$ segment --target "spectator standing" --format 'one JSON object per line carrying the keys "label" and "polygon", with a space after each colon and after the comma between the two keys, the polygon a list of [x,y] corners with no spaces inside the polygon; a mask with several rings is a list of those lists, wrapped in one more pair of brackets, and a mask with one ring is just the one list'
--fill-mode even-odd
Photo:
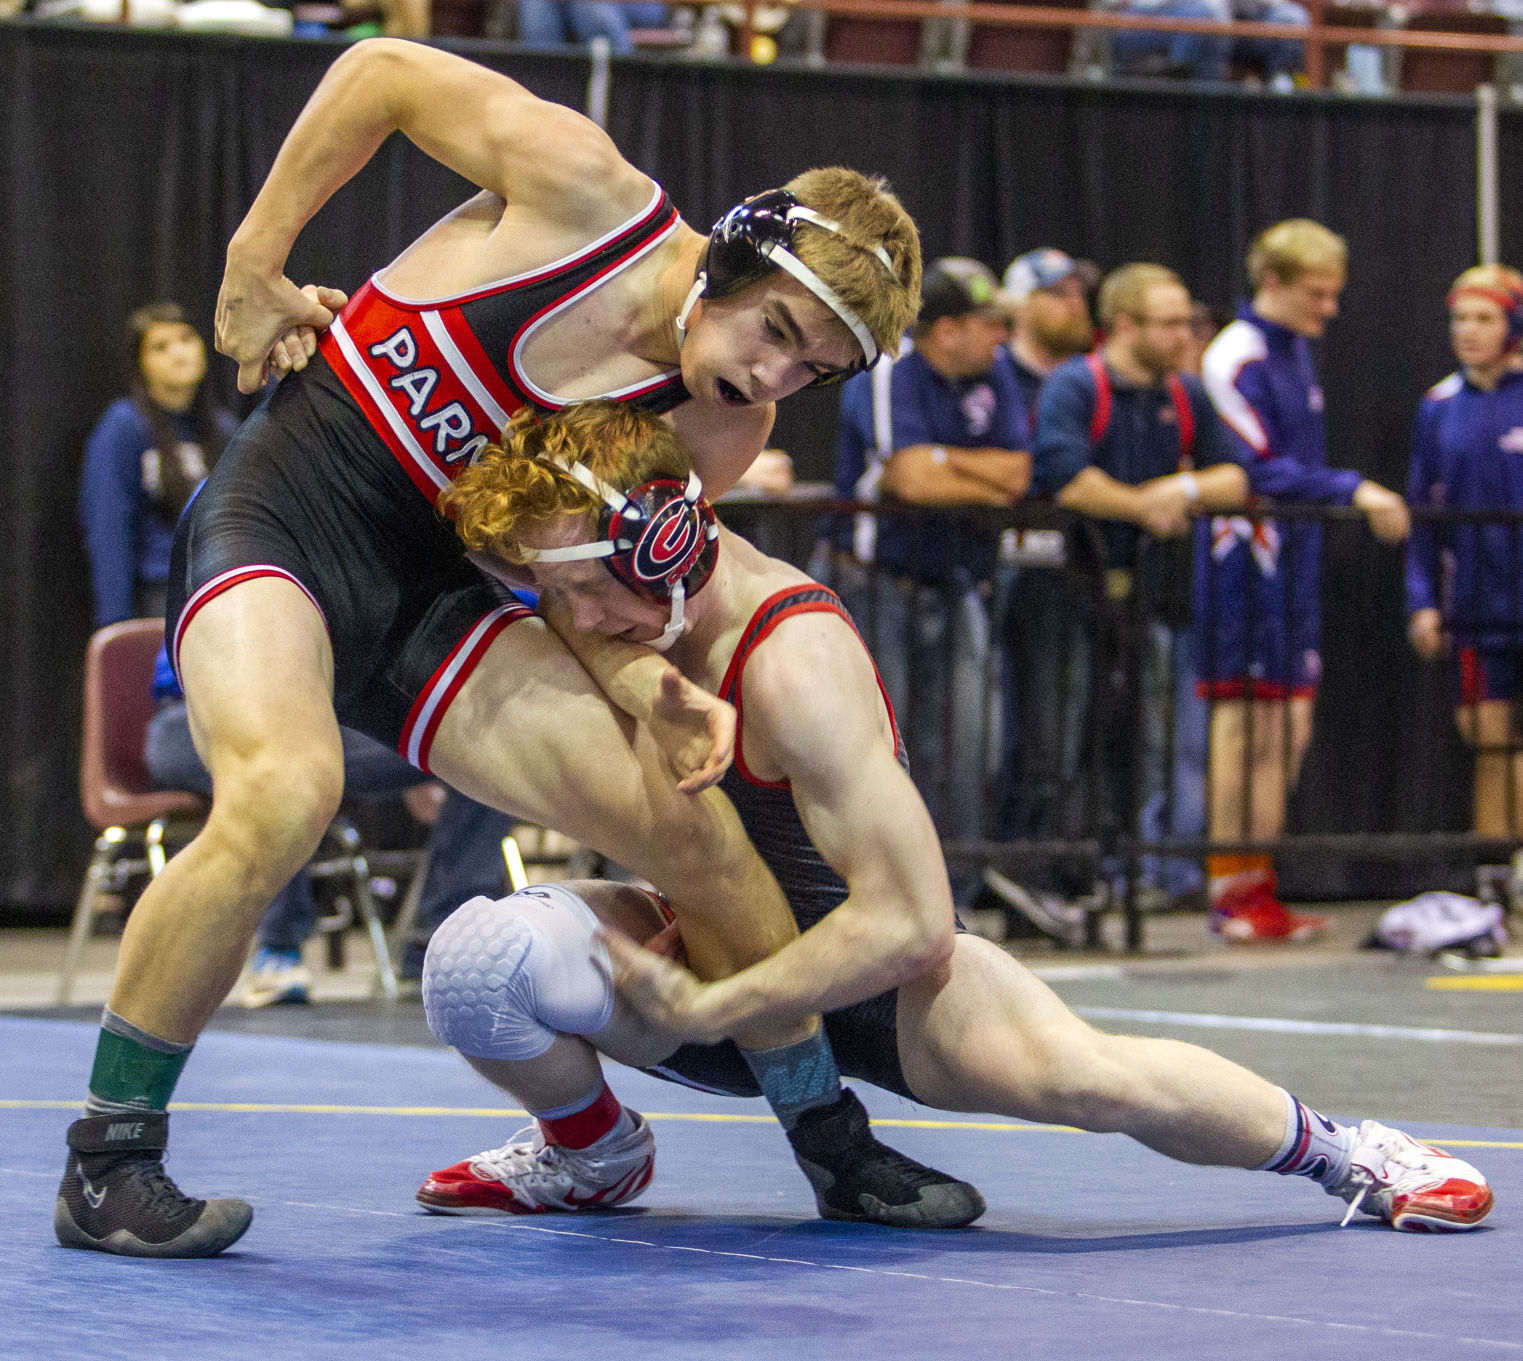
{"label": "spectator standing", "polygon": [[162,616],[173,534],[181,511],[216,461],[237,424],[235,416],[212,403],[203,386],[207,362],[204,342],[179,304],[163,300],[136,309],[126,322],[130,394],[110,404],[87,439],[79,493],[79,514],[92,577],[96,628],[131,618]]}
{"label": "spectator standing", "polygon": [[[1004,540],[995,614],[1003,659],[1004,742],[999,793],[999,824],[1004,839],[1054,838],[1083,833],[1074,821],[1083,715],[1089,686],[1087,629],[1082,618],[1083,602],[1073,598],[1075,580],[1068,570],[1071,551],[1060,528],[1008,530]],[[1061,363],[1090,349],[1094,335],[1088,295],[1100,279],[1094,265],[1052,248],[1037,248],[1016,258],[1005,271],[1003,283],[1012,325],[1009,351],[1033,433],[1043,383]],[[1072,941],[1083,929],[1082,913],[1066,912],[1049,896],[1072,897],[1088,888],[1071,866],[1026,865],[1019,885],[992,868],[984,873],[989,887],[1011,905],[1061,940]]]}
{"label": "spectator standing", "polygon": [[[1133,263],[1112,272],[1102,285],[1098,309],[1107,340],[1096,353],[1068,360],[1054,372],[1043,389],[1034,455],[1033,491],[1054,497],[1058,505],[1105,522],[1103,535],[1108,598],[1129,602],[1140,562],[1150,566],[1148,597],[1157,608],[1131,643],[1140,667],[1129,688],[1139,702],[1142,773],[1139,830],[1148,835],[1187,832],[1202,819],[1203,791],[1180,787],[1165,765],[1170,712],[1179,745],[1204,728],[1204,717],[1194,711],[1188,619],[1188,565],[1155,546],[1139,559],[1143,533],[1162,538],[1182,536],[1190,529],[1192,512],[1241,506],[1248,482],[1232,455],[1223,429],[1199,380],[1178,372],[1190,344],[1191,300],[1177,274],[1157,264]],[[1139,745],[1119,732],[1100,732],[1095,738],[1108,743],[1111,799],[1122,807]],[[1182,893],[1191,886],[1183,865],[1164,865],[1155,872],[1180,880],[1162,887]],[[1199,769],[1202,762],[1176,750],[1173,771]]]}
{"label": "spectator standing", "polygon": [[[845,498],[893,501],[945,513],[863,517],[831,576],[869,643],[906,737],[912,771],[944,839],[975,839],[982,835],[982,798],[988,763],[984,695],[990,643],[988,607],[998,555],[999,531],[954,508],[1009,506],[1024,494],[1030,477],[1029,430],[1015,371],[1002,347],[1006,327],[996,277],[978,261],[950,256],[927,269],[909,352],[849,381],[843,392],[837,491]],[[964,867],[952,879],[958,904],[968,905],[978,885],[978,874]]]}
{"label": "spectator standing", "polygon": [[1002,283],[1012,325],[1009,347],[1031,426],[1035,430],[1040,390],[1047,377],[1064,361],[1091,348],[1095,336],[1087,295],[1099,280],[1095,266],[1052,248],[1038,248],[1016,258],[1007,268]]}
{"label": "spectator standing", "polygon": [[[1523,524],[1461,522],[1441,525],[1427,520],[1415,523],[1407,552],[1406,588],[1410,642],[1421,657],[1432,661],[1452,648],[1457,723],[1464,740],[1475,749],[1474,831],[1487,838],[1523,836],[1523,763],[1518,754],[1517,703],[1523,696]],[[1485,265],[1462,272],[1447,297],[1451,340],[1460,368],[1425,394],[1417,413],[1408,489],[1409,504],[1454,510],[1523,510],[1523,275],[1502,265]]]}
{"label": "spectator standing", "polygon": [[[1210,836],[1213,841],[1273,841],[1283,830],[1286,806],[1309,741],[1317,686],[1320,680],[1320,524],[1220,517],[1212,522],[1209,541],[1201,539],[1196,556],[1196,603],[1202,626],[1197,652],[1201,696],[1211,700]],[[1324,399],[1309,347],[1335,315],[1347,272],[1344,241],[1319,223],[1294,218],[1269,228],[1253,242],[1246,261],[1254,299],[1205,351],[1202,377],[1255,494],[1275,501],[1356,506],[1381,541],[1400,542],[1411,524],[1402,498],[1354,471],[1328,468],[1323,419]],[[1212,929],[1225,940],[1308,939],[1323,931],[1327,919],[1290,913],[1276,897],[1271,855],[1209,856]]]}

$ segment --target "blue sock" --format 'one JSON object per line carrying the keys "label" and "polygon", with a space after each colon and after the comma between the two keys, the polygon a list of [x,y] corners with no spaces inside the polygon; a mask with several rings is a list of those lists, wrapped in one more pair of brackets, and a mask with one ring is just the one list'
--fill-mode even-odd
{"label": "blue sock", "polygon": [[791,1131],[806,1110],[833,1104],[841,1094],[840,1075],[823,1024],[809,1038],[794,1044],[766,1050],[741,1050],[742,1055],[756,1078],[769,1104],[785,1131]]}

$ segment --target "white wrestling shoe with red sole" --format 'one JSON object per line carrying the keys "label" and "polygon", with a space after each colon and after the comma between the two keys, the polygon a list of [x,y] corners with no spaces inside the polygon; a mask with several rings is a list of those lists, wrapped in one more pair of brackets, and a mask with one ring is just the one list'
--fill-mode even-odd
{"label": "white wrestling shoe with red sole", "polygon": [[519,1131],[507,1144],[430,1174],[415,1198],[431,1212],[465,1216],[520,1215],[612,1208],[634,1199],[648,1186],[654,1171],[654,1139],[644,1118],[629,1110],[635,1127],[624,1135],[610,1137],[582,1150],[547,1143],[537,1123]]}
{"label": "white wrestling shoe with red sole", "polygon": [[1421,1232],[1460,1232],[1477,1227],[1493,1207],[1493,1195],[1483,1175],[1471,1165],[1441,1150],[1420,1143],[1400,1131],[1367,1119],[1360,1126],[1347,1177],[1341,1184],[1324,1188],[1350,1203],[1344,1225],[1359,1211],[1384,1220],[1398,1230]]}

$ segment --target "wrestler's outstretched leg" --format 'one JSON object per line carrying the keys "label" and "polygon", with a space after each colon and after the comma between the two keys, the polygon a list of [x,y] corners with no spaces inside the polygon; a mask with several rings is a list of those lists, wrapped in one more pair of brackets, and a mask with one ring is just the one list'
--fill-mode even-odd
{"label": "wrestler's outstretched leg", "polygon": [[[417,1195],[421,1204],[443,1213],[527,1213],[609,1207],[638,1195],[653,1168],[654,1142],[642,1117],[621,1107],[604,1081],[595,1049],[631,1066],[652,1067],[680,1046],[615,997],[606,950],[593,936],[600,921],[657,950],[666,942],[650,940],[666,923],[655,897],[627,886],[575,881],[531,887],[502,900],[472,899],[443,924],[430,943],[423,979],[425,1009],[434,1034],[460,1051],[485,1076],[521,1101],[537,1119],[537,1130],[430,1175]],[[822,1215],[902,1227],[957,1228],[981,1215],[984,1203],[974,1188],[904,1157],[873,1139],[861,1103],[848,1091],[828,1106],[804,1113],[789,1135],[796,1154],[815,1184]],[[734,1090],[755,1093],[742,1076]]]}
{"label": "wrestler's outstretched leg", "polygon": [[213,1255],[237,1240],[251,1222],[252,1210],[242,1200],[203,1201],[181,1196],[163,1172],[168,1100],[196,1037],[238,977],[262,910],[316,848],[339,803],[343,784],[342,747],[331,703],[332,657],[321,616],[305,594],[289,580],[272,576],[249,581],[209,601],[187,626],[179,654],[194,738],[215,787],[211,812],[201,832],[144,891],[128,920],[92,1071],[85,1115],[68,1130],[70,1155],[55,1209],[55,1228],[62,1244],[136,1256],[173,1257]]}
{"label": "wrestler's outstretched leg", "polygon": [[994,944],[961,934],[945,970],[901,987],[898,1013],[900,1057],[906,1080],[920,1101],[946,1110],[989,1112],[1094,1131],[1124,1133],[1168,1156],[1194,1164],[1232,1166],[1309,1177],[1360,1209],[1404,1229],[1452,1230],[1474,1227],[1489,1213],[1493,1199],[1483,1176],[1469,1164],[1369,1120],[1357,1128],[1337,1124],[1255,1074],[1206,1049],[1172,1040],[1109,1035],[1094,1029],[1070,1011],[1047,986]]}

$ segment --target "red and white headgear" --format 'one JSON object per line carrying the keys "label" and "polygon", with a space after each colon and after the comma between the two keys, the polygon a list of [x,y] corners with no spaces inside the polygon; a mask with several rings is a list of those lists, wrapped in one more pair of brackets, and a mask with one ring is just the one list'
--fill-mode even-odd
{"label": "red and white headgear", "polygon": [[701,479],[691,471],[685,482],[667,477],[647,481],[624,494],[583,465],[557,456],[545,460],[583,485],[602,501],[593,542],[557,548],[519,550],[524,561],[555,562],[600,559],[613,576],[640,597],[657,603],[671,601],[671,611],[665,631],[650,644],[657,651],[666,651],[682,633],[685,598],[697,593],[711,577],[718,559],[718,526],[712,507],[703,499]]}

